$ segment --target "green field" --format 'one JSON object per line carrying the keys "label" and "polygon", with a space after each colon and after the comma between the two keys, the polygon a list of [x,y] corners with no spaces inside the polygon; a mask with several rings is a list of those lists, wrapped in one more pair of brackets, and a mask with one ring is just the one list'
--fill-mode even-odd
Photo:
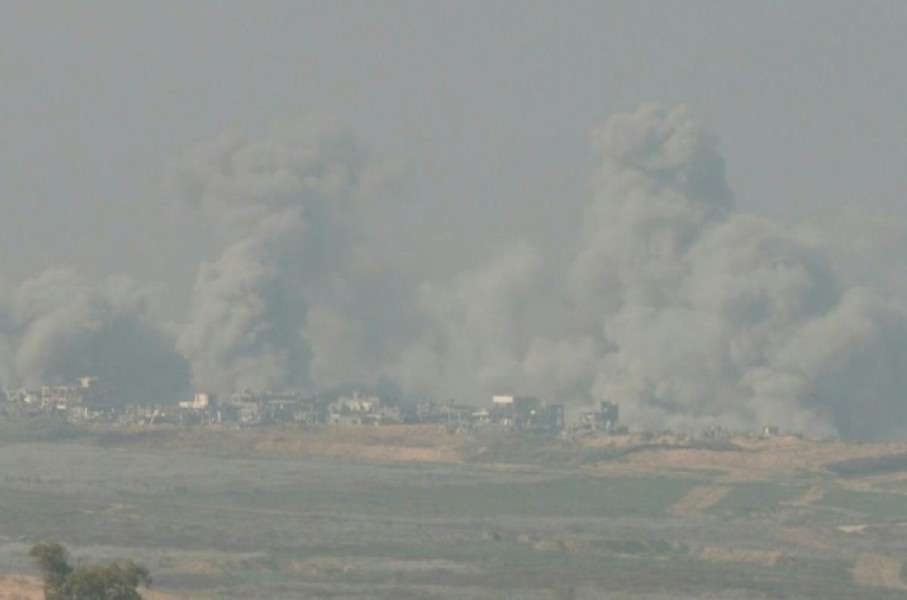
{"label": "green field", "polygon": [[365,493],[351,493],[328,489],[310,489],[307,485],[292,489],[276,490],[264,495],[254,491],[229,492],[221,494],[203,494],[193,497],[196,501],[212,505],[230,507],[254,506],[261,509],[303,512],[362,512],[377,516],[445,517],[536,517],[557,516],[566,517],[643,516],[661,515],[697,482],[685,479],[645,478],[566,477],[534,482],[474,482],[455,485],[440,483],[433,486],[415,485],[404,487],[380,485],[371,486]]}
{"label": "green field", "polygon": [[109,448],[82,442],[0,445],[0,571],[29,571],[26,553],[32,542],[47,539],[60,540],[83,560],[132,557],[149,566],[157,587],[196,598],[436,598],[440,599],[663,598],[898,598],[900,591],[858,586],[850,573],[854,558],[870,544],[874,552],[897,551],[899,539],[840,537],[829,540],[828,549],[794,545],[777,535],[782,528],[815,524],[818,535],[840,535],[825,526],[830,513],[844,523],[851,514],[897,519],[904,509],[901,495],[867,493],[828,493],[820,505],[791,512],[785,503],[802,495],[806,485],[771,482],[722,483],[733,488],[720,502],[697,516],[679,517],[668,509],[695,487],[714,483],[708,474],[667,476],[594,474],[582,468],[502,468],[491,465],[368,464],[311,458]]}
{"label": "green field", "polygon": [[847,511],[870,521],[907,521],[907,495],[884,492],[870,492],[846,490],[832,490],[826,494],[818,504],[827,507]]}
{"label": "green field", "polygon": [[748,515],[769,514],[778,510],[784,502],[789,502],[801,496],[808,486],[800,485],[786,485],[763,482],[746,482],[734,484],[731,490],[724,498],[709,509],[709,513],[718,514]]}

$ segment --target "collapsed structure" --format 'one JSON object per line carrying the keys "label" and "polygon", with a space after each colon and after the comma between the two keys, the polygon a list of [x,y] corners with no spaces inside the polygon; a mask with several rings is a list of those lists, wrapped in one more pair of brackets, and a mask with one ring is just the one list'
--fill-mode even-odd
{"label": "collapsed structure", "polygon": [[[355,391],[347,395],[305,395],[297,391],[278,392],[243,389],[224,399],[211,392],[197,392],[191,398],[172,405],[117,403],[116,387],[95,377],[82,377],[74,385],[44,385],[40,390],[4,389],[0,415],[13,419],[51,416],[75,423],[101,422],[150,425],[163,423],[194,425],[220,423],[246,427],[283,423],[322,425],[446,424],[451,432],[468,432],[486,425],[495,425],[514,431],[541,433],[558,433],[565,430],[565,404],[545,402],[530,396],[494,395],[486,408],[448,401],[405,404],[395,400]],[[610,425],[600,430],[611,431],[616,423],[616,414],[609,414]]]}
{"label": "collapsed structure", "polygon": [[[173,404],[123,404],[117,386],[94,377],[81,377],[70,385],[45,385],[37,389],[18,388],[0,390],[0,419],[10,420],[49,417],[73,423],[110,423],[128,425],[179,424],[189,426],[217,424],[239,427],[254,427],[293,422],[302,426],[368,426],[420,424],[444,424],[451,433],[471,433],[487,426],[494,430],[540,434],[563,434],[569,437],[592,435],[628,435],[631,429],[620,423],[620,406],[617,402],[601,401],[597,410],[578,412],[568,425],[564,403],[542,401],[538,397],[496,393],[484,407],[461,403],[451,400],[410,403],[363,392],[306,395],[298,391],[263,391],[246,388],[223,398],[211,392],[197,392],[189,399]],[[738,434],[767,438],[783,435],[778,425],[766,425],[756,431],[732,431],[713,425],[693,435],[705,439],[727,438]]]}
{"label": "collapsed structure", "polygon": [[100,382],[97,377],[81,377],[72,385],[44,385],[38,390],[30,390],[23,388],[4,390],[6,402],[4,413],[11,416],[29,417],[44,414],[54,414],[73,421],[101,420],[116,407],[116,387],[107,382]]}
{"label": "collapsed structure", "polygon": [[579,422],[579,429],[583,431],[590,432],[602,431],[609,432],[615,432],[619,426],[619,405],[608,401],[602,401],[598,412],[581,412]]}

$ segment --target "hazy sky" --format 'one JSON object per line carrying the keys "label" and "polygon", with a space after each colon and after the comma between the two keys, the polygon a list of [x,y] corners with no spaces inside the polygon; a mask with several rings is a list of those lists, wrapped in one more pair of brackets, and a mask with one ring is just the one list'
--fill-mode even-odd
{"label": "hazy sky", "polygon": [[158,180],[165,160],[177,149],[235,126],[253,135],[300,115],[328,111],[349,125],[369,151],[409,163],[418,190],[412,201],[425,207],[418,218],[448,225],[450,237],[493,235],[498,228],[559,236],[574,227],[591,165],[588,132],[613,113],[647,102],[687,105],[699,123],[718,137],[738,203],[746,209],[796,222],[844,204],[905,206],[904,140],[907,127],[903,65],[907,5],[900,2],[479,2],[432,3],[366,2],[252,3],[210,2],[6,2],[0,18],[0,177],[2,276],[9,283],[63,262],[95,274],[118,272],[167,281],[191,282],[201,243],[165,211]]}
{"label": "hazy sky", "polygon": [[903,76],[907,3],[825,2],[295,2],[6,2],[0,16],[0,378],[10,384],[64,379],[88,371],[153,379],[154,372],[172,372],[173,385],[224,390],[244,385],[321,387],[346,381],[384,382],[407,392],[474,399],[503,388],[578,400],[623,399],[629,415],[649,424],[754,424],[781,417],[802,428],[864,436],[885,425],[885,436],[907,431],[907,407],[900,398],[907,375],[907,237],[902,216],[907,208],[907,80]]}

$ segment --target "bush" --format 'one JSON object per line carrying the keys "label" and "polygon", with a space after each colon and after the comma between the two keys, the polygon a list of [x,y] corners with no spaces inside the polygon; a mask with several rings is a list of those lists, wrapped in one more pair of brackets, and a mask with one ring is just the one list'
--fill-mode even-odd
{"label": "bush", "polygon": [[33,546],[28,554],[35,560],[42,575],[44,586],[45,600],[142,600],[137,590],[140,585],[148,586],[152,583],[148,570],[130,560],[121,565],[114,561],[104,564],[87,565],[74,568],[69,564],[68,552],[61,544],[53,542],[46,542]]}

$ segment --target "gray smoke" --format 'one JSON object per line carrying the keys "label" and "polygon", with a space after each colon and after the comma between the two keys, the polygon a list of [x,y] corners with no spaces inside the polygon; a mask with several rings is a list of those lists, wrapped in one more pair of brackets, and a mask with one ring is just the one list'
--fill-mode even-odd
{"label": "gray smoke", "polygon": [[92,281],[69,269],[53,269],[25,282],[13,290],[5,300],[2,313],[2,342],[0,348],[4,361],[3,383],[7,386],[53,384],[70,384],[79,376],[95,376],[115,384],[119,399],[126,403],[173,402],[187,388],[189,371],[181,357],[174,351],[172,340],[158,324],[161,320],[156,307],[161,290],[121,278]]}
{"label": "gray smoke", "polygon": [[[406,245],[399,240],[431,240],[431,235],[409,236],[393,224],[420,222],[394,194],[400,166],[371,157],[344,128],[323,119],[306,120],[254,140],[232,131],[179,153],[165,171],[165,190],[219,248],[219,254],[199,266],[188,315],[180,324],[164,327],[156,303],[163,290],[121,279],[89,281],[68,270],[50,271],[19,286],[0,300],[0,375],[9,385],[63,382],[87,373],[134,384],[131,389],[153,390],[139,399],[172,397],[191,388],[227,393],[246,387],[315,390],[354,382],[397,389],[408,395],[480,403],[498,391],[531,394],[577,406],[602,400],[619,401],[628,424],[689,430],[712,425],[749,429],[769,424],[817,435],[886,439],[907,434],[907,404],[900,395],[907,384],[907,310],[899,298],[902,282],[880,287],[884,272],[862,272],[831,219],[831,235],[814,225],[793,227],[737,210],[714,139],[702,132],[686,110],[646,106],[614,117],[591,136],[598,156],[575,253],[551,252],[521,237],[501,235],[489,258],[457,274],[431,267],[432,245]],[[867,257],[882,254],[877,238],[855,235]],[[890,228],[888,238],[903,239],[902,229]]]}
{"label": "gray smoke", "polygon": [[491,260],[489,264],[460,275],[450,283],[424,283],[418,291],[418,307],[427,319],[428,325],[415,342],[403,352],[398,374],[404,389],[424,395],[474,401],[479,393],[513,388],[520,380],[520,361],[528,346],[532,333],[526,327],[529,308],[539,284],[539,257],[528,244],[516,244]]}
{"label": "gray smoke", "polygon": [[899,368],[907,345],[905,311],[870,289],[842,289],[827,257],[783,224],[734,211],[720,159],[711,140],[698,131],[686,111],[644,107],[631,115],[619,115],[594,136],[602,158],[584,228],[584,246],[570,270],[571,285],[581,306],[598,306],[602,315],[604,343],[614,349],[602,356],[593,395],[622,402],[628,419],[651,426],[667,425],[688,428],[711,424],[748,428],[769,422],[819,435],[836,431],[853,437],[884,437],[902,433],[907,409],[899,391],[907,381]]}
{"label": "gray smoke", "polygon": [[[382,164],[370,160],[345,129],[323,119],[310,119],[272,133],[264,140],[249,140],[234,131],[187,150],[170,165],[165,178],[168,191],[230,243],[218,260],[200,266],[194,290],[189,320],[176,345],[192,366],[192,381],[195,388],[225,392],[248,387],[262,389],[305,388],[313,386],[313,374],[332,380],[340,376],[334,363],[354,358],[359,327],[337,309],[336,293],[349,287],[347,279],[355,263],[361,205],[377,194],[387,175]],[[356,372],[352,363],[346,370]]]}
{"label": "gray smoke", "polygon": [[294,263],[291,259],[303,242],[302,220],[298,211],[285,210],[262,222],[249,237],[229,247],[215,263],[201,265],[194,290],[189,323],[179,336],[177,347],[192,365],[193,383],[197,389],[228,391],[247,387],[258,389],[302,384],[288,375],[306,363],[307,354],[300,335],[306,308],[306,290],[297,286],[298,280],[280,266]]}
{"label": "gray smoke", "polygon": [[772,424],[814,435],[842,434],[849,437],[886,438],[903,435],[907,429],[907,406],[901,391],[907,383],[907,315],[903,306],[874,288],[842,284],[832,263],[838,263],[825,238],[806,228],[791,229],[784,224],[737,211],[714,140],[702,132],[686,110],[645,106],[632,113],[617,115],[592,136],[601,160],[592,177],[592,194],[584,215],[581,248],[567,265],[546,264],[544,251],[516,241],[491,260],[448,281],[420,286],[418,308],[428,324],[402,353],[395,375],[405,389],[427,395],[481,401],[497,391],[537,394],[570,402],[620,401],[626,422],[653,428],[670,427],[688,431],[714,425],[746,429]]}

